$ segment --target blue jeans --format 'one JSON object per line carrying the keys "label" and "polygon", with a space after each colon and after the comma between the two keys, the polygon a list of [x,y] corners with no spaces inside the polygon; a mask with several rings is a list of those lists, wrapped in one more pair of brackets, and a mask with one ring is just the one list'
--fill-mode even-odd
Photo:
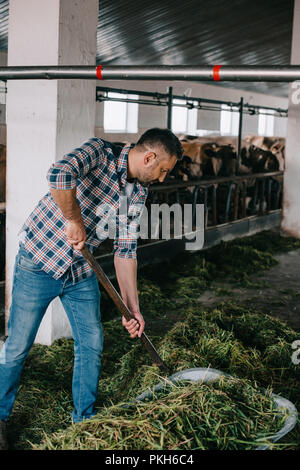
{"label": "blue jeans", "polygon": [[12,295],[8,328],[8,336],[0,352],[0,419],[7,420],[11,412],[17,392],[24,362],[35,339],[39,326],[49,304],[56,296],[60,298],[70,322],[74,340],[74,362],[72,388],[74,407],[72,418],[75,423],[91,417],[95,414],[94,407],[97,395],[103,345],[103,334],[100,313],[100,293],[97,279],[94,273],[90,276],[74,284],[69,272],[65,273],[60,279],[56,280],[35,265],[21,245],[15,260]]}

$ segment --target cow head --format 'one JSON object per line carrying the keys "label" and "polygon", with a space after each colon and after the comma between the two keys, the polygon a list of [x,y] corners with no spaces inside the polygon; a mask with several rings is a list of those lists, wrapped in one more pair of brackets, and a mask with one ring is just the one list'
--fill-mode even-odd
{"label": "cow head", "polygon": [[249,148],[248,165],[252,170],[255,174],[256,173],[275,171],[279,171],[279,164],[278,160],[274,154],[268,150],[264,150],[251,144]]}
{"label": "cow head", "polygon": [[201,168],[203,172],[203,176],[213,176],[213,177],[218,175],[222,164],[222,162],[218,155],[218,153],[219,145],[215,143],[208,143],[203,146],[203,154],[202,159]]}
{"label": "cow head", "polygon": [[190,170],[190,166],[192,162],[191,158],[188,156],[184,155],[182,159],[176,162],[176,163],[174,167],[168,176],[172,179],[187,180],[191,179]]}
{"label": "cow head", "polygon": [[237,154],[235,148],[231,145],[225,145],[220,147],[218,151],[218,157],[221,159],[222,163],[219,173],[219,176],[228,177],[235,175],[237,171]]}

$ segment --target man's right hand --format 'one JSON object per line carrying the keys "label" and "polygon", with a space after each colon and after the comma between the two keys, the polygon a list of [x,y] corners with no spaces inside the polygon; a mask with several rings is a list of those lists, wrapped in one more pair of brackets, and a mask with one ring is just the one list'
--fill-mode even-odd
{"label": "man's right hand", "polygon": [[86,233],[82,219],[80,220],[68,220],[65,228],[65,232],[68,238],[68,242],[72,245],[74,249],[79,250],[81,250],[84,246],[86,238]]}
{"label": "man's right hand", "polygon": [[81,250],[84,246],[86,238],[86,233],[82,217],[80,208],[78,202],[76,198],[76,185],[74,188],[67,190],[51,189],[51,194],[56,204],[57,204],[63,215],[67,221],[65,229],[65,233],[67,237],[69,243],[77,250]]}

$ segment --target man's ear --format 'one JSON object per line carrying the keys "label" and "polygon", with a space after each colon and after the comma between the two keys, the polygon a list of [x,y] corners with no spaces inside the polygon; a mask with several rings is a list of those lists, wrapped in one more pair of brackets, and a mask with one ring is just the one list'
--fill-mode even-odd
{"label": "man's ear", "polygon": [[154,152],[148,151],[150,152],[145,153],[144,158],[144,164],[147,165],[151,164],[156,158],[156,154]]}

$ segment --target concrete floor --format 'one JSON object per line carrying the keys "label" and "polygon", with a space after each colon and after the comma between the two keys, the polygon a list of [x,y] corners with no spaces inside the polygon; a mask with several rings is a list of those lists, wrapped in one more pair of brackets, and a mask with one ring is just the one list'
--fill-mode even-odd
{"label": "concrete floor", "polygon": [[[262,287],[252,288],[242,288],[236,287],[233,283],[223,282],[213,282],[209,289],[203,295],[199,297],[199,303],[205,307],[211,307],[218,304],[222,301],[231,300],[238,304],[245,305],[269,314],[286,322],[292,328],[297,331],[300,331],[300,250],[297,250],[275,256],[279,264],[264,272],[250,277],[252,281],[262,284]],[[222,295],[222,291],[227,290],[228,295]],[[221,295],[216,295],[219,291]]]}

